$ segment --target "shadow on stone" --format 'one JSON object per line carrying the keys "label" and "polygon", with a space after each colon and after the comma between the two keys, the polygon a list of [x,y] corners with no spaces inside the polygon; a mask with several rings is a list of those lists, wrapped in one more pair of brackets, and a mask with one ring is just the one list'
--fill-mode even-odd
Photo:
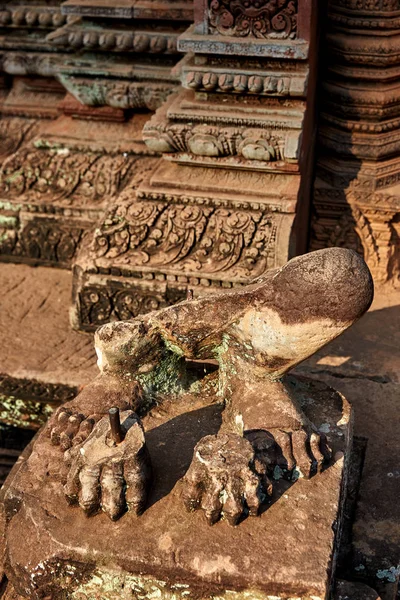
{"label": "shadow on stone", "polygon": [[195,447],[198,441],[205,436],[218,434],[222,420],[222,406],[218,403],[203,408],[187,412],[171,419],[146,433],[146,442],[151,456],[154,472],[154,482],[147,509],[169,494],[179,480],[184,476],[190,465]]}

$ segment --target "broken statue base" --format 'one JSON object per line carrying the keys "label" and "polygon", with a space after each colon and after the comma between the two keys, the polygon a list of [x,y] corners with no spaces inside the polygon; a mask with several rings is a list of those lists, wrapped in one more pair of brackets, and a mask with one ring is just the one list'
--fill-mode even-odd
{"label": "broken statue base", "polygon": [[33,599],[122,600],[128,599],[203,600],[251,600],[289,599],[294,600],[326,600],[333,586],[337,550],[340,540],[342,507],[344,502],[351,441],[351,411],[346,399],[325,384],[299,377],[289,377],[304,411],[320,430],[326,433],[334,457],[321,474],[315,475],[309,480],[284,477],[279,469],[275,469],[273,497],[263,508],[260,517],[247,517],[234,528],[222,520],[212,527],[208,526],[201,512],[187,513],[181,499],[182,479],[190,464],[195,445],[203,436],[217,433],[220,427],[222,407],[214,396],[200,399],[185,395],[152,409],[143,421],[154,470],[154,482],[146,510],[140,517],[128,512],[115,524],[103,513],[89,518],[79,509],[68,505],[61,484],[63,465],[62,453],[51,445],[46,426],[36,439],[29,456],[25,456],[14,468],[2,490],[1,505],[4,512],[4,532],[6,544],[5,569],[9,582],[20,596]]}

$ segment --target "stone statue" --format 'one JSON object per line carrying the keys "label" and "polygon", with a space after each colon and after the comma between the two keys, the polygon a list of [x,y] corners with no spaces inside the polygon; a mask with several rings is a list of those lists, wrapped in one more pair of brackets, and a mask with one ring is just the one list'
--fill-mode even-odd
{"label": "stone statue", "polygon": [[[209,523],[213,524],[222,516],[233,526],[246,515],[256,515],[272,488],[272,474],[277,466],[290,476],[310,477],[330,459],[330,450],[325,438],[302,411],[293,388],[287,384],[287,372],[351,326],[370,306],[373,296],[373,283],[368,269],[362,258],[350,249],[330,248],[294,258],[283,267],[267,273],[247,286],[187,301],[138,317],[130,322],[112,322],[96,331],[95,340],[100,375],[71,402],[62,406],[52,418],[48,429],[52,442],[63,450],[68,472],[64,489],[68,500],[79,505],[89,516],[101,509],[114,521],[128,509],[138,514],[144,510],[151,481],[151,462],[140,418],[153,406],[175,398],[188,391],[196,395],[214,394],[223,405],[222,426],[217,434],[204,437],[195,446],[192,462],[184,478],[182,499],[189,510],[202,509]],[[188,367],[194,361],[216,361],[218,368],[201,377]]]}

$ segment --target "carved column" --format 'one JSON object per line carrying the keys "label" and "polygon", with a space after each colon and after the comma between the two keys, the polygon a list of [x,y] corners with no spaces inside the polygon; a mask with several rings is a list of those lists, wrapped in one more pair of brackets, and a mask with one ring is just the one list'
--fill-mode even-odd
{"label": "carved column", "polygon": [[144,139],[149,150],[164,154],[157,168],[147,173],[136,191],[128,189],[121,193],[96,231],[94,239],[76,266],[75,320],[78,326],[88,329],[110,318],[129,318],[145,310],[156,308],[185,297],[187,288],[195,288],[195,294],[243,284],[268,269],[284,263],[290,254],[305,251],[308,229],[309,185],[313,154],[316,23],[316,4],[308,0],[281,0],[277,2],[261,0],[203,0],[195,4],[195,24],[179,37],[178,48],[187,54],[178,65],[183,89],[169,98],[144,127]]}
{"label": "carved column", "polygon": [[400,22],[400,6],[396,0],[331,0],[329,6],[328,30],[325,42],[326,64],[323,73],[317,176],[315,183],[311,249],[339,245],[354,248],[364,255],[377,283],[396,279],[400,271]]}

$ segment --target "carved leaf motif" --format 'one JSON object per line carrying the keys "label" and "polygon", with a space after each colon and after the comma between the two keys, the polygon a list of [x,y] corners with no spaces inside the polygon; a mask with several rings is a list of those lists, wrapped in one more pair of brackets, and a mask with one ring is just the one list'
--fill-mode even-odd
{"label": "carved leaf motif", "polygon": [[[164,207],[162,204],[138,202],[134,203],[127,201],[112,209],[100,228],[96,230],[92,247],[92,256],[99,257],[115,258],[124,254],[129,250],[135,250],[145,240],[149,233],[151,227]],[[142,263],[148,262],[149,258],[147,253],[141,251]]]}
{"label": "carved leaf motif", "polygon": [[203,239],[198,249],[193,255],[193,259],[196,263],[198,268],[210,273],[231,269],[238,261],[245,246],[250,243],[256,229],[256,223],[259,219],[260,215],[253,215],[252,213],[243,211],[231,211],[224,209],[218,209],[210,220],[207,230],[207,234]]}
{"label": "carved leaf motif", "polygon": [[66,149],[37,149],[23,148],[4,161],[0,174],[0,188],[4,196],[24,200],[31,200],[41,202],[60,202],[70,205],[72,196],[81,200],[83,205],[90,203],[100,203],[107,197],[113,196],[123,187],[128,173],[137,158],[126,156],[113,156],[91,153],[70,151]]}
{"label": "carved leaf motif", "polygon": [[209,8],[209,21],[211,31],[223,35],[239,37],[274,38],[286,38],[295,36],[297,25],[297,0],[211,0]]}
{"label": "carved leaf motif", "polygon": [[142,248],[146,251],[150,257],[150,264],[170,264],[180,261],[186,257],[201,237],[207,224],[207,220],[213,209],[209,208],[190,205],[171,205],[161,215]]}
{"label": "carved leaf motif", "polygon": [[22,256],[50,263],[60,263],[69,266],[81,239],[83,232],[81,229],[60,227],[58,223],[52,221],[40,220],[35,220],[26,225],[22,230],[5,231],[3,235],[0,229],[0,245],[1,253],[7,255]]}
{"label": "carved leaf motif", "polygon": [[92,254],[95,259],[117,260],[114,265],[123,264],[134,266],[157,266],[178,265],[183,273],[208,273],[229,272],[230,276],[244,279],[256,276],[273,265],[277,226],[270,215],[261,210],[249,210],[189,204],[170,204],[145,201],[132,202],[127,199],[109,212],[100,228],[96,231]]}
{"label": "carved leaf motif", "polygon": [[154,296],[149,295],[147,296],[138,294],[136,290],[124,290],[117,293],[113,298],[114,311],[119,320],[128,320],[133,318],[140,314],[153,311],[161,307],[161,302]]}
{"label": "carved leaf motif", "polygon": [[143,292],[135,287],[135,289],[114,289],[108,285],[107,288],[99,286],[93,286],[84,287],[79,294],[80,314],[81,324],[86,327],[97,327],[102,324],[110,321],[111,317],[120,320],[128,320],[133,318],[140,314],[149,312],[165,306],[167,303],[163,298],[148,292]]}
{"label": "carved leaf motif", "polygon": [[88,324],[97,326],[109,320],[112,312],[112,305],[106,289],[102,289],[97,287],[92,286],[83,289],[80,294],[80,302],[81,319],[83,324]]}

